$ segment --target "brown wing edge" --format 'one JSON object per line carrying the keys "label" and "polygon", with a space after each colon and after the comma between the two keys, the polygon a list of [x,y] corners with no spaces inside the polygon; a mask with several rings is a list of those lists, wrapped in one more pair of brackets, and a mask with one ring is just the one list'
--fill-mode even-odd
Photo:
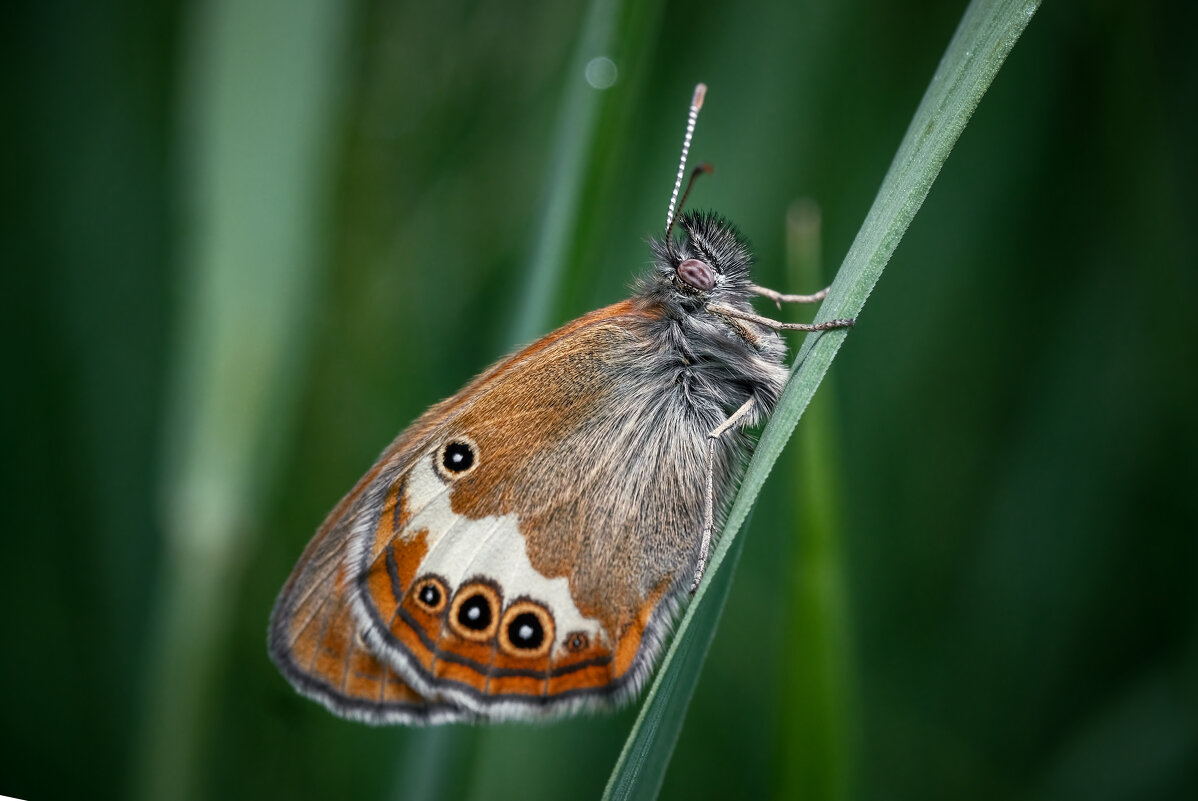
{"label": "brown wing edge", "polygon": [[[272,612],[268,642],[268,652],[273,663],[295,690],[304,696],[319,703],[334,714],[347,719],[372,725],[400,724],[405,725],[431,725],[456,722],[469,722],[476,719],[476,715],[455,703],[442,700],[432,701],[411,691],[412,699],[407,701],[369,700],[352,696],[333,686],[322,675],[297,665],[285,632],[291,615],[288,600],[281,594]],[[384,665],[382,681],[385,685],[411,687]]]}
{"label": "brown wing edge", "polygon": [[[267,644],[268,654],[278,670],[300,694],[315,701],[340,717],[373,725],[397,724],[418,725],[474,721],[477,715],[459,705],[430,693],[419,693],[373,649],[363,649],[357,641],[358,628],[350,608],[344,569],[353,521],[365,511],[408,459],[438,422],[437,406],[406,430],[381,454],[373,466],[332,510],[305,549],[277,597],[269,618]],[[379,700],[355,697],[346,692],[345,676],[356,653],[358,660],[367,659],[382,672]],[[316,609],[308,619],[323,618],[316,643],[307,643],[312,651],[306,668],[296,657],[297,638],[291,631],[299,606]],[[341,684],[320,671],[315,650],[330,644],[344,649]],[[340,625],[329,627],[328,619],[337,619]]]}

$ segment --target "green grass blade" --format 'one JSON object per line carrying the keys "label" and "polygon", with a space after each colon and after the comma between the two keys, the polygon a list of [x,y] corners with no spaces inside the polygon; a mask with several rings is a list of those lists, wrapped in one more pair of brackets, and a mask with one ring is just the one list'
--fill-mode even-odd
{"label": "green grass blade", "polygon": [[[859,316],[865,302],[985,91],[1038,7],[1038,0],[975,0],[968,7],[930,83],[867,216],[844,261],[816,320]],[[609,799],[654,798],[661,787],[701,665],[717,623],[731,573],[720,569],[731,553],[740,553],[737,535],[767,477],[848,332],[840,330],[807,337],[796,358],[791,378],[750,462],[704,580],[689,605],[610,778],[604,797]]]}
{"label": "green grass blade", "polygon": [[[691,602],[667,655],[668,665],[664,662],[606,787],[604,799],[651,799],[656,797],[684,719],[731,587],[733,569],[709,573],[703,582],[707,586],[705,603]],[[743,547],[743,539],[737,537],[725,554],[734,568]]]}

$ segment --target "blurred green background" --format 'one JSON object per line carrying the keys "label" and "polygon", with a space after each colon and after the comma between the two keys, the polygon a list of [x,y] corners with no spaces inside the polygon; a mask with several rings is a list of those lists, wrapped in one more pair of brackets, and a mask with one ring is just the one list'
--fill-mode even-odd
{"label": "blurred green background", "polygon": [[[599,796],[636,710],[545,725],[427,730],[374,729],[340,720],[293,693],[266,658],[264,627],[274,595],[321,518],[403,426],[517,343],[620,296],[648,258],[644,237],[661,229],[692,85],[711,87],[691,155],[717,166],[690,201],[733,218],[755,244],[762,284],[811,292],[819,278],[787,267],[787,212],[799,197],[819,204],[825,281],[848,248],[965,4],[814,0],[768,3],[286,2],[48,2],[10,8],[3,34],[5,96],[13,98],[4,128],[5,519],[0,584],[5,618],[0,793],[25,798],[586,798]],[[1049,2],[1030,24],[941,174],[757,505],[731,597],[664,786],[662,797],[1165,799],[1198,797],[1198,321],[1197,66],[1185,3]],[[610,89],[588,87],[583,67],[602,54],[619,69]]]}

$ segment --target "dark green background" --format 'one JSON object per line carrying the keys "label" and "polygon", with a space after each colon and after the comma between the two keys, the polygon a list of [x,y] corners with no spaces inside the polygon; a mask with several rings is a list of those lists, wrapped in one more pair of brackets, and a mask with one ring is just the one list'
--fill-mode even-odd
{"label": "dark green background", "polygon": [[[563,3],[343,3],[331,82],[330,150],[317,170],[320,216],[312,291],[286,352],[294,361],[261,466],[235,552],[214,584],[218,627],[186,661],[203,666],[199,718],[153,736],[153,685],[172,689],[172,677],[156,676],[166,584],[178,580],[166,543],[177,372],[183,369],[197,230],[191,228],[188,91],[203,4],[30,2],[7,11],[0,46],[4,54],[4,411],[0,793],[29,799],[145,796],[163,736],[191,741],[193,798],[409,798],[417,786],[468,798],[597,797],[636,711],[541,726],[465,731],[374,729],[342,721],[293,693],[266,658],[264,628],[272,599],[314,528],[400,428],[507,350],[548,196],[561,97],[581,76],[572,68],[586,9]],[[851,798],[1198,798],[1198,493],[1195,150],[1198,85],[1192,14],[1182,3],[1048,2],[997,77],[880,282],[819,395],[829,408],[847,619],[849,702],[836,707]],[[964,2],[685,3],[648,6],[635,25],[608,121],[584,186],[586,225],[574,233],[550,325],[619,298],[648,257],[643,237],[660,230],[690,90],[698,79],[711,86],[692,154],[717,166],[691,201],[735,219],[756,246],[760,282],[791,289],[784,272],[786,208],[801,195],[821,205],[826,270],[845,253],[963,9]],[[839,797],[846,785],[787,776],[795,744],[822,737],[792,686],[794,645],[814,636],[790,618],[803,537],[793,460],[783,459],[760,497],[727,610],[668,775],[662,797]],[[254,303],[269,311],[287,288],[254,288]],[[264,53],[287,44],[265,27],[253,45]]]}

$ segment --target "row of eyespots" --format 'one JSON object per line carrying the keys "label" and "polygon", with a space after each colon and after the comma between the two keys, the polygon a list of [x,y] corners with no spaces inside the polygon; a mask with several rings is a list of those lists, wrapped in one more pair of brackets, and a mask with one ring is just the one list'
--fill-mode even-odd
{"label": "row of eyespots", "polygon": [[[520,601],[509,607],[498,624],[496,612],[502,605],[499,594],[488,584],[474,583],[460,589],[450,606],[449,623],[456,633],[466,639],[481,642],[489,641],[498,628],[500,646],[507,652],[520,656],[532,658],[544,656],[553,642],[554,624],[551,613],[543,607],[530,601]],[[469,437],[459,437],[442,444],[434,459],[434,465],[444,479],[456,481],[478,467],[478,446]],[[430,614],[440,614],[445,608],[448,591],[439,578],[430,575],[417,583],[415,592],[418,603]],[[567,636],[566,647],[573,652],[584,651],[589,645],[589,637],[586,632],[576,631]]]}
{"label": "row of eyespots", "polygon": [[[547,654],[554,641],[555,626],[552,614],[540,604],[526,600],[515,601],[500,615],[502,601],[495,587],[481,582],[473,582],[461,587],[451,598],[448,589],[439,577],[431,575],[416,580],[413,592],[417,604],[428,614],[441,615],[448,607],[448,623],[453,632],[465,639],[477,642],[487,642],[498,635],[498,643],[507,654],[527,658],[540,658]],[[566,649],[573,652],[585,650],[589,644],[587,632],[575,631],[566,637]]]}

